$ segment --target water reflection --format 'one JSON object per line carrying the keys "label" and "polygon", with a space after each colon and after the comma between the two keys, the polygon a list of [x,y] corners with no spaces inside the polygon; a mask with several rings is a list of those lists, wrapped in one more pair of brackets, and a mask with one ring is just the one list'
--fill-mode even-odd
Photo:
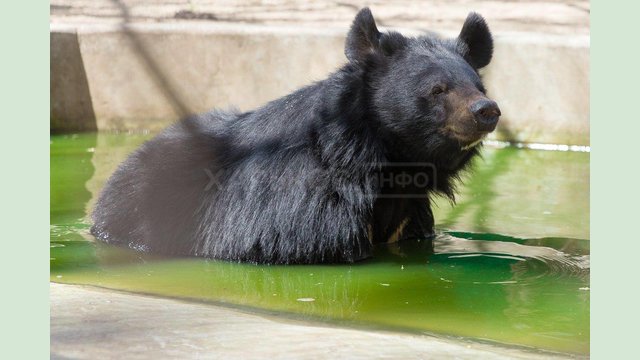
{"label": "water reflection", "polygon": [[505,174],[509,170],[510,160],[517,153],[514,151],[499,151],[492,156],[491,161],[484,166],[477,166],[477,172],[467,178],[466,187],[468,193],[473,194],[471,198],[467,197],[450,210],[443,219],[439,221],[440,226],[445,227],[455,227],[464,214],[472,212],[471,220],[473,225],[473,230],[477,232],[489,232],[487,221],[491,212],[491,208],[498,193],[494,190],[496,186],[496,179]]}
{"label": "water reflection", "polygon": [[50,221],[52,225],[67,223],[74,223],[81,222],[85,216],[85,205],[96,194],[85,187],[86,183],[95,176],[93,163],[94,159],[94,152],[98,137],[96,134],[83,134],[81,135],[72,135],[56,136],[52,141],[50,147]]}
{"label": "water reflection", "polygon": [[509,148],[501,149],[486,148],[482,158],[476,162],[475,170],[468,175],[458,197],[457,205],[453,206],[443,199],[438,200],[434,212],[437,224],[440,228],[479,233],[496,233],[524,238],[544,238],[553,237],[589,239],[589,153],[525,150]]}

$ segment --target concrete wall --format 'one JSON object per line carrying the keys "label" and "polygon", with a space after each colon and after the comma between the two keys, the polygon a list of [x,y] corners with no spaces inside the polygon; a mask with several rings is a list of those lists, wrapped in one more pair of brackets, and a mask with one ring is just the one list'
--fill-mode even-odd
{"label": "concrete wall", "polygon": [[[115,25],[79,25],[51,24],[51,131],[112,130],[157,130],[189,113],[202,112],[215,107],[236,107],[247,110],[288,93],[298,87],[323,78],[346,61],[343,52],[345,29],[323,29],[235,24],[200,23],[133,24],[126,27]],[[494,61],[483,71],[489,94],[499,102],[504,115],[495,138],[514,141],[589,145],[589,40],[587,36],[521,34],[497,34]]]}
{"label": "concrete wall", "polygon": [[51,96],[50,109],[51,130],[56,131],[85,131],[96,130],[95,116],[93,109],[82,57],[78,44],[77,34],[73,32],[52,33],[50,39],[50,92]]}

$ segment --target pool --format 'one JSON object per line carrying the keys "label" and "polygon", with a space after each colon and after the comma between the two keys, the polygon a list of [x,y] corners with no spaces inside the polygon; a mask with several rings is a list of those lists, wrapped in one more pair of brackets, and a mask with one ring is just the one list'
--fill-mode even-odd
{"label": "pool", "polygon": [[50,277],[53,282],[90,285],[119,290],[206,302],[275,313],[283,316],[360,328],[383,329],[466,338],[568,353],[589,354],[590,261],[589,224],[589,152],[553,151],[487,147],[460,191],[457,203],[453,208],[447,199],[438,199],[434,210],[438,232],[434,253],[421,241],[386,245],[375,249],[375,258],[352,265],[288,266],[250,265],[195,258],[166,258],[97,243],[88,232],[90,224],[87,216],[107,178],[127,154],[153,135],[101,133],[51,136],[51,150]]}

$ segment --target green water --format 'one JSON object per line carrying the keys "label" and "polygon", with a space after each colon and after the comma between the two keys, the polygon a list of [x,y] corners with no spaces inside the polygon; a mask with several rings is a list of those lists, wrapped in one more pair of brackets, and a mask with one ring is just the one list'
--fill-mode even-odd
{"label": "green water", "polygon": [[445,200],[439,200],[435,213],[439,234],[435,241],[435,254],[430,254],[420,241],[379,247],[373,259],[353,265],[293,266],[260,266],[190,258],[168,259],[96,243],[88,233],[87,215],[105,181],[120,161],[150,135],[89,134],[51,137],[51,282],[86,284],[135,292],[251,308],[292,317],[359,327],[398,330],[477,339],[563,352],[586,354],[589,350],[589,153],[581,153],[504,149],[486,149],[473,174],[461,189],[457,206],[453,207]]}

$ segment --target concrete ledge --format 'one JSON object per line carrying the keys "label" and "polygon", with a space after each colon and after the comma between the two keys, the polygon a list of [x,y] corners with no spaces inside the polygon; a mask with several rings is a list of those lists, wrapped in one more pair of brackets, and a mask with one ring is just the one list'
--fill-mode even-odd
{"label": "concrete ledge", "polygon": [[[233,106],[247,110],[284,95],[301,86],[323,78],[344,63],[343,44],[346,28],[320,28],[189,22],[185,23],[133,23],[125,27],[115,24],[51,24],[51,127],[53,131],[110,130],[158,130],[186,114],[206,111],[212,108]],[[495,139],[528,142],[589,145],[589,36],[543,35],[528,33],[497,33],[494,61],[484,72],[489,94],[499,101],[504,117]],[[72,36],[76,37],[78,51],[64,50],[73,44]]]}
{"label": "concrete ledge", "polygon": [[556,359],[572,357],[553,353],[528,351],[518,348],[509,348],[468,341],[404,334],[316,326],[301,322],[287,321],[273,317],[269,318],[228,308],[113,292],[93,288],[51,283],[50,288],[51,314],[51,359],[138,359],[161,358],[190,359],[432,359]]}

